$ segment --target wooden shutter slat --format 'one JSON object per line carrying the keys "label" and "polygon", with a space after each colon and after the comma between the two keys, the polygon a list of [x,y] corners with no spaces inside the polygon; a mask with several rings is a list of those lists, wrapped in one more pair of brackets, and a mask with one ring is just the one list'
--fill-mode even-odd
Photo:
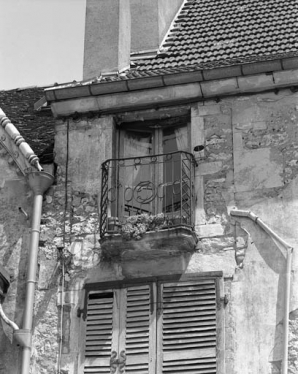
{"label": "wooden shutter slat", "polygon": [[148,342],[133,342],[135,343],[129,342],[128,341],[126,342],[127,346],[126,346],[128,351],[134,349],[144,350],[148,351]]}
{"label": "wooden shutter slat", "polygon": [[145,295],[141,293],[137,294],[130,295],[130,304],[138,301],[142,301],[145,304],[148,299],[148,295]]}
{"label": "wooden shutter slat", "polygon": [[133,328],[127,328],[126,332],[126,336],[129,337],[136,337],[141,336],[145,337],[149,336],[148,328],[145,326],[139,326],[141,327]]}
{"label": "wooden shutter slat", "polygon": [[99,368],[93,367],[89,367],[91,368],[86,367],[84,371],[84,374],[110,374],[110,368],[108,367],[104,368],[106,367],[97,367]]}
{"label": "wooden shutter slat", "polygon": [[148,291],[148,284],[143,284],[145,285],[135,285],[137,286],[130,285],[126,287],[129,288],[131,296],[133,294],[144,294],[144,291]]}
{"label": "wooden shutter slat", "polygon": [[195,332],[191,332],[177,333],[179,332],[171,333],[165,333],[164,338],[167,339],[178,339],[182,338],[185,339],[194,337],[209,336],[215,336],[216,334],[216,330],[207,330],[202,332],[201,330],[195,330]]}
{"label": "wooden shutter slat", "polygon": [[172,333],[183,333],[197,331],[205,331],[209,330],[216,329],[216,324],[214,323],[213,325],[203,326],[202,325],[200,326],[189,328],[179,328],[175,327],[173,328],[169,328],[167,332],[166,332],[167,334]]}
{"label": "wooden shutter slat", "polygon": [[96,308],[107,309],[112,307],[113,305],[113,301],[102,299],[90,299],[88,303],[88,310],[93,309],[91,308]]}
{"label": "wooden shutter slat", "polygon": [[90,325],[89,327],[89,331],[87,330],[85,331],[88,331],[88,336],[96,334],[98,334],[99,331],[106,332],[106,333],[110,332],[110,330],[105,324],[103,325],[98,325],[91,329]]}
{"label": "wooden shutter slat", "polygon": [[143,311],[148,312],[149,307],[147,306],[149,305],[140,305],[132,304],[134,305],[130,305],[127,309],[130,311]]}
{"label": "wooden shutter slat", "polygon": [[165,297],[170,297],[168,296],[174,292],[175,292],[176,295],[188,295],[190,291],[194,293],[199,295],[202,294],[206,294],[211,293],[215,291],[215,289],[213,285],[201,285],[203,286],[191,287],[177,287],[175,291],[175,287],[164,289],[164,293]]}
{"label": "wooden shutter slat", "polygon": [[[208,336],[198,336],[194,338],[186,337],[181,339],[177,338],[179,339],[174,338],[175,340],[174,342],[172,337],[172,339],[164,339],[164,346],[168,346],[171,345],[175,346],[175,344],[188,344],[205,341],[211,341],[215,340],[215,336],[211,335],[206,335]],[[174,348],[175,350],[175,347]]]}
{"label": "wooden shutter slat", "polygon": [[210,313],[204,312],[199,312],[193,316],[175,318],[174,316],[167,316],[166,320],[165,318],[163,322],[163,323],[167,324],[178,323],[190,323],[188,322],[197,323],[209,323],[209,321],[216,321],[215,313],[212,310]]}
{"label": "wooden shutter slat", "polygon": [[[178,360],[183,360],[190,359],[188,360],[196,359],[211,358],[215,356],[216,354],[216,350],[213,346],[213,348],[199,349],[189,350],[187,351],[175,352],[175,356],[176,356]],[[173,359],[173,357],[172,353],[167,353],[167,351],[164,355],[164,358],[165,366],[167,361],[169,361]]]}
{"label": "wooden shutter slat", "polygon": [[164,285],[163,289],[166,292],[171,289],[176,289],[177,291],[182,290],[188,289],[192,289],[194,290],[200,288],[214,288],[214,279],[210,279],[210,280],[202,282],[195,282],[197,281],[191,282],[193,281],[187,282],[183,281],[175,283],[163,283]]}
{"label": "wooden shutter slat", "polygon": [[95,319],[93,320],[89,319],[87,327],[87,332],[89,328],[94,325],[105,325],[105,326],[109,324],[110,323],[112,323],[112,318],[107,318],[105,319],[100,319],[102,320]]}
{"label": "wooden shutter slat", "polygon": [[[175,302],[179,302],[182,300],[189,301],[193,301],[193,297],[191,297],[195,295],[191,295],[188,297],[189,294],[183,295],[176,295],[175,293],[175,297],[172,296],[164,297],[165,302],[169,299],[170,301]],[[206,300],[210,299],[214,300],[214,298],[215,292],[214,292],[206,294],[196,293],[196,300]]]}
{"label": "wooden shutter slat", "polygon": [[170,302],[168,305],[165,301],[164,305],[164,309],[171,309],[179,307],[183,307],[188,308],[198,306],[211,306],[215,307],[214,297],[213,296],[213,300],[198,300],[191,302],[188,300],[182,301],[181,299],[181,302]]}
{"label": "wooden shutter slat", "polygon": [[138,366],[137,368],[133,367],[126,367],[125,373],[128,374],[147,374],[148,372],[148,365],[144,368],[142,368],[142,371]]}
{"label": "wooden shutter slat", "polygon": [[135,340],[140,341],[149,339],[148,338],[149,334],[146,330],[146,332],[143,332],[131,334],[128,333],[127,332],[126,337],[128,341],[131,340]]}
{"label": "wooden shutter slat", "polygon": [[172,364],[170,367],[164,367],[163,371],[164,370],[166,372],[175,370],[176,371],[178,370],[182,372],[183,374],[187,369],[196,370],[210,368],[216,369],[216,362],[202,363],[201,364],[198,362],[195,363],[187,361],[186,361],[179,362],[179,365]]}
{"label": "wooden shutter slat", "polygon": [[[183,369],[183,374],[185,373],[190,374],[205,374],[216,373],[216,367],[202,368],[197,368],[195,367],[187,368],[185,365]],[[171,373],[175,373],[179,374],[182,372],[178,369],[174,368],[175,369],[171,369]],[[166,372],[165,370],[164,372]],[[178,370],[180,371],[177,371]]]}
{"label": "wooden shutter slat", "polygon": [[130,320],[127,321],[128,327],[129,328],[134,328],[143,327],[147,326],[148,320],[148,318],[146,317],[139,317],[137,321],[134,320],[136,319]]}
{"label": "wooden shutter slat", "polygon": [[86,353],[94,353],[96,351],[110,351],[111,349],[111,344],[107,344],[97,343],[99,344],[91,345],[86,344]]}
{"label": "wooden shutter slat", "polygon": [[[185,315],[193,315],[194,312],[201,311],[216,311],[214,305],[208,305],[200,307],[199,306],[180,308],[174,309],[176,308],[166,308],[164,311],[165,314],[169,314],[173,313],[177,314],[178,313],[184,313],[184,316]],[[186,314],[185,313],[186,311],[188,313]]]}
{"label": "wooden shutter slat", "polygon": [[[89,335],[86,339],[87,342],[90,341],[98,340],[98,334],[92,334],[94,335]],[[107,338],[111,338],[112,334],[108,336],[107,337]]]}

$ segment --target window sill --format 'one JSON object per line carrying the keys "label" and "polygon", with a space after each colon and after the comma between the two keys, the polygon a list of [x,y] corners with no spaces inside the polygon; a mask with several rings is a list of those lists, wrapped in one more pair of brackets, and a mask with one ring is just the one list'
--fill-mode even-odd
{"label": "window sill", "polygon": [[187,252],[194,252],[198,240],[194,231],[190,228],[181,226],[182,227],[177,227],[163,230],[146,232],[140,240],[126,240],[119,234],[107,234],[102,241],[101,246],[103,255],[105,259],[125,260],[140,259],[140,260],[164,257],[176,255]]}

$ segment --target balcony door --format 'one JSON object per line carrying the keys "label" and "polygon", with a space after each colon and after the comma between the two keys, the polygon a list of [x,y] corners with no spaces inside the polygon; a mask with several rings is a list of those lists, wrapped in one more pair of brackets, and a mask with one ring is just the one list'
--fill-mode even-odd
{"label": "balcony door", "polygon": [[124,217],[144,213],[153,214],[164,213],[173,215],[175,211],[179,209],[181,204],[181,185],[182,165],[181,154],[177,151],[188,151],[188,130],[187,125],[170,125],[154,123],[156,124],[123,126],[120,131],[119,142],[119,158],[126,160],[119,163],[118,177],[119,183],[119,194],[118,217]]}

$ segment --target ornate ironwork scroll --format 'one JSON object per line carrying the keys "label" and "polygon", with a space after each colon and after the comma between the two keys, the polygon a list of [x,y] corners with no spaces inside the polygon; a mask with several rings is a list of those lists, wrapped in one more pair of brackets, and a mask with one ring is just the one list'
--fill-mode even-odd
{"label": "ornate ironwork scroll", "polygon": [[180,151],[166,154],[153,155],[141,157],[133,157],[122,159],[114,159],[108,160],[102,164],[101,218],[100,223],[100,233],[103,238],[107,230],[107,223],[108,217],[117,217],[120,223],[125,221],[126,217],[145,213],[151,215],[163,213],[169,226],[184,225],[192,227],[194,223],[193,217],[194,211],[194,176],[195,160],[192,154]]}

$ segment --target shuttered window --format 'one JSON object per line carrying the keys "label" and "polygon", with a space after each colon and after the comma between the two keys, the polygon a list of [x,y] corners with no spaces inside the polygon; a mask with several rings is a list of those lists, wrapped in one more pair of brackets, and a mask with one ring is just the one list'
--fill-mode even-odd
{"label": "shuttered window", "polygon": [[212,279],[193,282],[167,283],[161,284],[159,289],[161,294],[160,301],[160,306],[157,331],[159,336],[157,350],[159,352],[158,369],[158,373],[168,374],[169,373],[186,373],[190,374],[209,373],[216,374],[216,298],[215,281]]}
{"label": "shuttered window", "polygon": [[85,364],[84,373],[87,374],[95,373],[106,374],[110,374],[110,360],[112,352],[118,350],[117,337],[117,318],[117,312],[116,299],[117,295],[112,291],[98,292],[89,292],[87,311],[86,330],[85,355]]}
{"label": "shuttered window", "polygon": [[106,374],[110,373],[145,374],[220,374],[218,353],[218,318],[218,286],[215,278],[206,279],[200,278],[176,282],[158,281],[135,285],[119,285],[109,290],[89,291],[87,299],[86,330],[84,374]]}

